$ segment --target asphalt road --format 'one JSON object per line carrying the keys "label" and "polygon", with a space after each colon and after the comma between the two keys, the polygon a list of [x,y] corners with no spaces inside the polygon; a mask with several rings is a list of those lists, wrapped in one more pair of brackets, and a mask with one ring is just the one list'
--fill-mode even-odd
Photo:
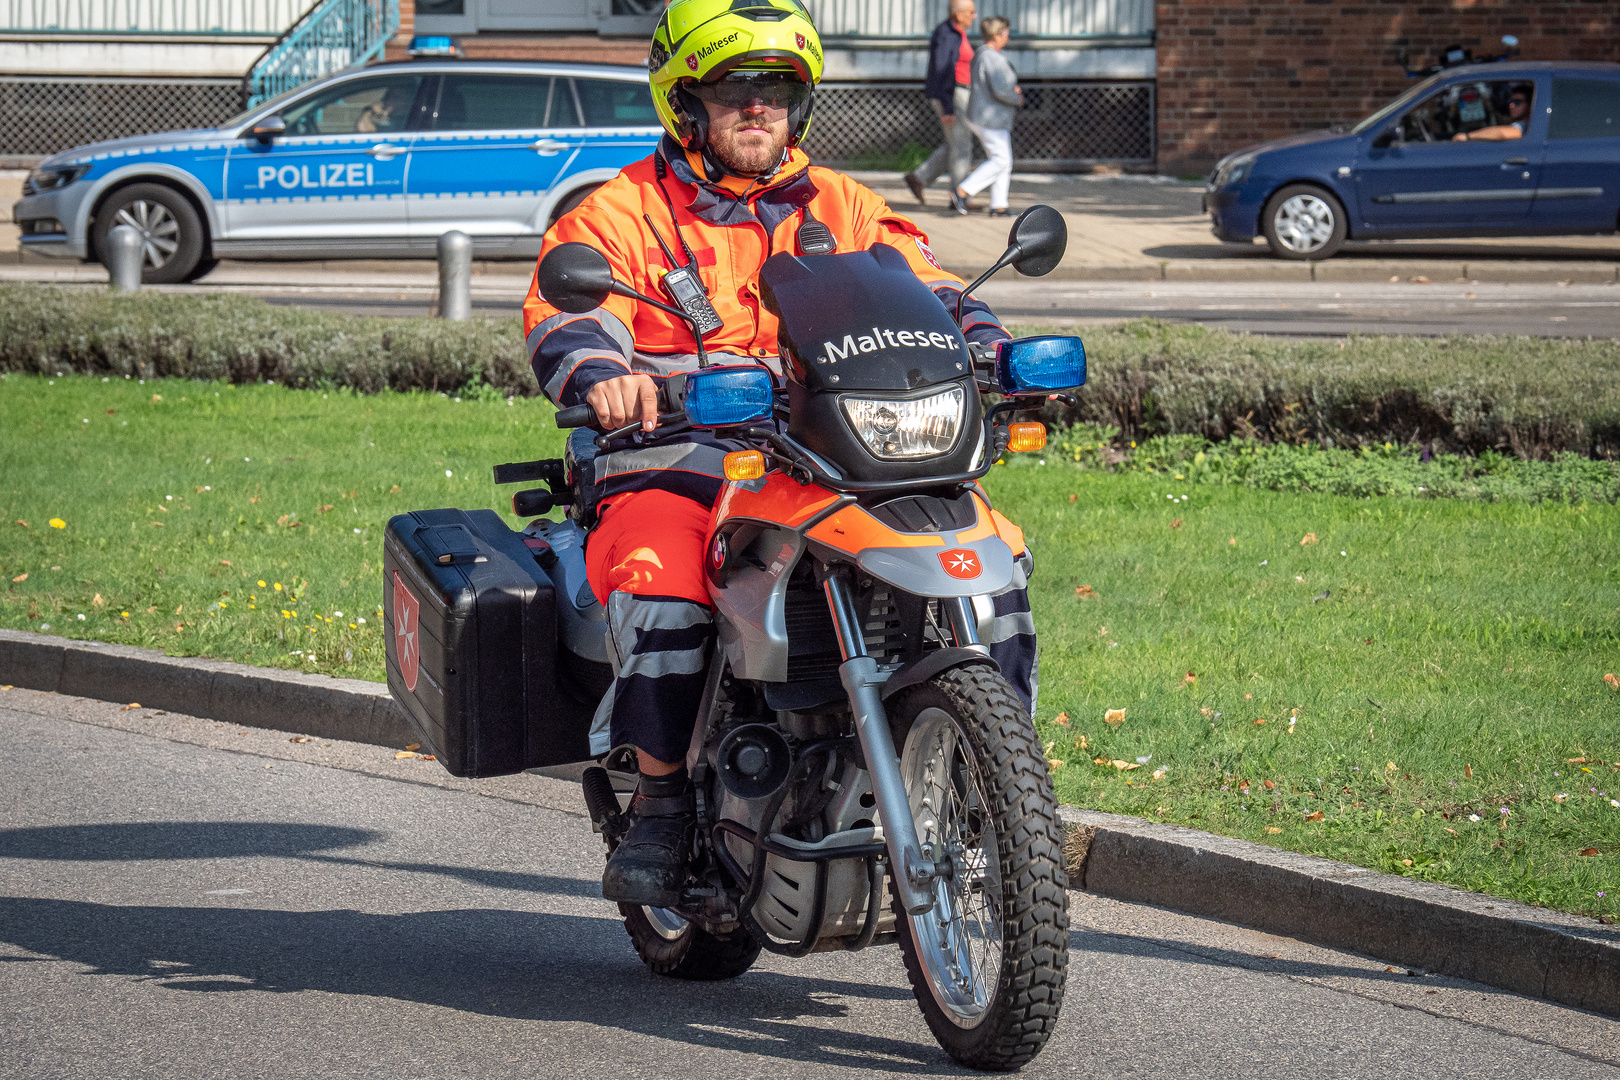
{"label": "asphalt road", "polygon": [[[1480,333],[1567,337],[1620,337],[1620,285],[1560,284],[1458,284],[1287,282],[1240,282],[1038,281],[1016,278],[1009,272],[976,292],[1005,319],[1085,325],[1144,317],[1259,334],[1316,337],[1361,334],[1442,335]],[[430,314],[434,290],[308,288],[295,291],[258,288],[251,290],[273,303],[394,316]],[[482,285],[472,298],[474,313],[498,317],[519,311],[522,291]]]}
{"label": "asphalt road", "polygon": [[[596,892],[600,855],[571,784],[532,775],[476,784],[451,780],[433,762],[395,761],[391,750],[354,744],[292,743],[287,735],[14,689],[0,695],[0,1077],[569,1077],[958,1075],[922,1026],[893,948],[790,960],[768,957],[732,983],[693,985],[654,978],[635,959],[613,910]],[[1620,1022],[1203,920],[1074,893],[1069,995],[1058,1034],[1025,1076],[1204,1077],[1220,1074],[1331,1077],[1620,1077]]]}
{"label": "asphalt road", "polygon": [[1432,335],[1481,333],[1543,336],[1620,337],[1620,285],[1452,283],[1448,284],[1320,282],[1056,282],[1041,284],[1008,277],[984,285],[977,293],[1006,321],[1030,318],[1083,324],[1146,317],[1259,334],[1302,336],[1342,336],[1354,333]]}

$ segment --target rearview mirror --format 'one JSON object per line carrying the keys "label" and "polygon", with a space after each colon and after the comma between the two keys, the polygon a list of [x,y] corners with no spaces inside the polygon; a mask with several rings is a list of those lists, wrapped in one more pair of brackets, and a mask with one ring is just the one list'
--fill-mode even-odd
{"label": "rearview mirror", "polygon": [[251,135],[261,143],[268,144],[276,138],[285,135],[286,127],[283,117],[274,113],[257,121],[251,130]]}
{"label": "rearview mirror", "polygon": [[1019,250],[1011,262],[1014,267],[1023,276],[1043,276],[1051,272],[1058,264],[1066,251],[1067,235],[1066,223],[1061,213],[1049,206],[1037,205],[1023,212],[1011,227],[1008,240],[1009,247],[1016,246]]}
{"label": "rearview mirror", "polygon": [[536,274],[539,295],[548,303],[565,312],[580,314],[599,308],[613,292],[615,283],[609,262],[603,254],[587,244],[572,242],[555,246],[540,263]]}

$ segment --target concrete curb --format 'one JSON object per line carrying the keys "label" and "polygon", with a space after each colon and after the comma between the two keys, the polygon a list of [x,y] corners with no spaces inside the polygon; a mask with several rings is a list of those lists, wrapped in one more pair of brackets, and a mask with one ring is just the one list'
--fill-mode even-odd
{"label": "concrete curb", "polygon": [[[1170,825],[1064,806],[1061,811],[1073,888],[1203,916],[1485,984],[1613,1016],[1620,1016],[1620,929],[1583,918]],[[171,658],[156,651],[0,629],[0,683],[108,701],[131,702],[215,720],[398,748],[411,740],[410,730],[382,684],[194,658]]]}
{"label": "concrete curb", "polygon": [[196,658],[176,658],[151,650],[0,629],[0,682],[104,701],[130,703],[254,727],[293,731],[319,737],[399,747],[415,740],[383,684]]}
{"label": "concrete curb", "polygon": [[1122,816],[1063,807],[1072,886],[1093,893],[1222,920],[1614,1016],[1620,1016],[1620,927],[1433,883],[1418,881],[1186,828]]}

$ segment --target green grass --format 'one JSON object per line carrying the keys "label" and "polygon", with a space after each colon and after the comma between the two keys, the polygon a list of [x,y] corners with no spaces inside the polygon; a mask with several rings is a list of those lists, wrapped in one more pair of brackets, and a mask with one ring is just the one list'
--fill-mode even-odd
{"label": "green grass", "polygon": [[12,375],[0,380],[0,506],[0,625],[156,648],[380,681],[381,530],[390,516],[406,509],[449,506],[499,508],[510,516],[509,491],[491,485],[491,464],[559,454],[563,437],[550,423],[552,408],[539,399],[462,400],[426,393],[362,396],[340,391],[302,391],[262,385],[74,377],[47,379]]}
{"label": "green grass", "polygon": [[[1001,508],[1028,531],[1038,564],[1032,591],[1043,647],[1043,693],[1038,720],[1064,801],[1181,824],[1573,911],[1620,915],[1620,736],[1620,694],[1602,679],[1620,668],[1620,508],[1614,504],[1349,497],[1275,492],[1136,471],[1113,474],[1052,466],[998,468],[989,485]],[[386,393],[375,396],[213,383],[10,376],[0,382],[0,625],[369,679],[381,679],[379,544],[386,518],[407,508],[504,506],[488,466],[558,452],[561,441],[544,403]],[[1125,709],[1123,724],[1104,723],[1107,709]]]}

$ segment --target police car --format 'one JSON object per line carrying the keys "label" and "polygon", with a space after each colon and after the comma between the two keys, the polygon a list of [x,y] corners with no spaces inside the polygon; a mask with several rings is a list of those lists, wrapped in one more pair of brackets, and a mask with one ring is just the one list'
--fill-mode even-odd
{"label": "police car", "polygon": [[636,67],[447,60],[392,63],[348,70],[294,89],[215,128],[139,136],[79,147],[50,157],[31,173],[13,213],[25,251],[98,261],[111,227],[132,224],[145,237],[143,280],[154,284],[194,280],[222,259],[312,259],[432,256],[439,236],[453,229],[470,235],[477,257],[535,257],[548,225],[629,163],[650,154],[661,134],[644,70]]}

